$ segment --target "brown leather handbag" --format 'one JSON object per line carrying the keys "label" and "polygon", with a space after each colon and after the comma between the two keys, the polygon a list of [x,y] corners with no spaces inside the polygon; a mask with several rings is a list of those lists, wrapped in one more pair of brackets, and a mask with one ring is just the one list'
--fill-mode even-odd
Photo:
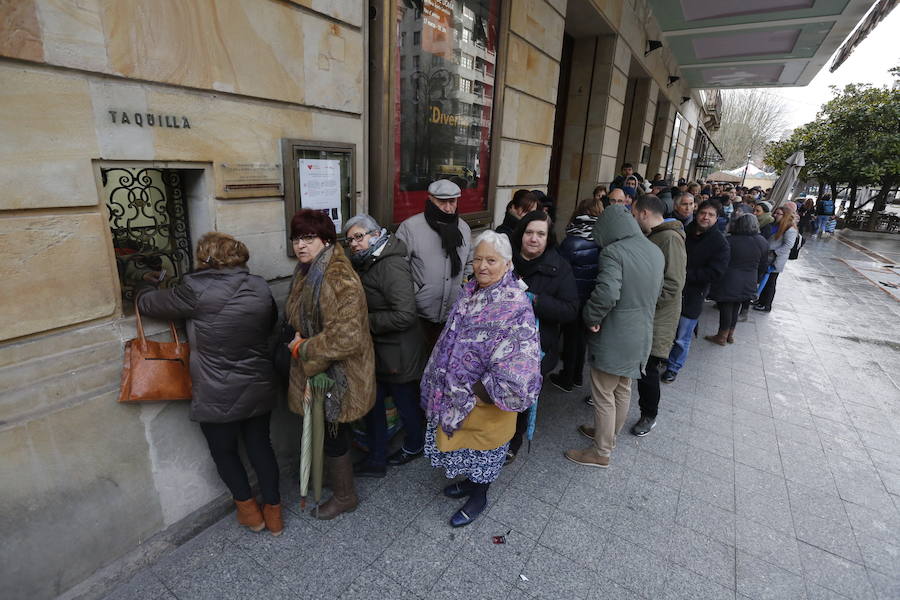
{"label": "brown leather handbag", "polygon": [[140,313],[135,302],[135,311],[138,337],[127,342],[125,346],[125,354],[120,393],[118,402],[122,403],[185,400],[191,400],[191,381],[189,369],[189,343],[179,341],[174,323],[169,323],[174,342],[159,342],[147,340],[144,333]]}

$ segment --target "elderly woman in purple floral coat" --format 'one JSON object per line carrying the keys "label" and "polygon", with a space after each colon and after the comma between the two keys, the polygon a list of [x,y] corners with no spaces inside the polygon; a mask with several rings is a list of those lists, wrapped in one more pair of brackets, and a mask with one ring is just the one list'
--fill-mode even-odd
{"label": "elderly woman in purple floral coat", "polygon": [[475,280],[468,283],[453,307],[428,363],[421,383],[422,405],[428,420],[424,450],[434,467],[445,468],[447,478],[467,477],[444,488],[444,494],[452,498],[469,497],[463,507],[452,516],[450,523],[454,528],[468,525],[480,515],[486,506],[488,486],[498,477],[516,426],[516,413],[527,410],[536,400],[541,388],[539,333],[531,304],[525,292],[526,286],[511,273],[512,250],[507,236],[486,230],[475,241],[473,264]]}

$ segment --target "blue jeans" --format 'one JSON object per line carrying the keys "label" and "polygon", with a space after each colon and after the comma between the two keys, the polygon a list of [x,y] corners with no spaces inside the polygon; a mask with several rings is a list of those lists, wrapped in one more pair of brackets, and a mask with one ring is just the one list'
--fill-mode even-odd
{"label": "blue jeans", "polygon": [[816,229],[819,234],[824,233],[825,227],[828,222],[831,218],[830,216],[826,215],[820,215],[816,217]]}
{"label": "blue jeans", "polygon": [[372,409],[365,417],[366,429],[369,452],[368,460],[373,464],[386,465],[387,442],[387,427],[385,407],[385,399],[391,395],[403,423],[405,434],[403,448],[411,453],[421,452],[424,444],[423,412],[419,404],[420,387],[418,381],[403,383],[389,383],[378,381],[377,387],[376,401]]}
{"label": "blue jeans", "polygon": [[678,323],[675,341],[669,355],[668,360],[667,369],[677,374],[684,365],[689,352],[694,330],[695,330],[699,319],[692,319],[681,316]]}

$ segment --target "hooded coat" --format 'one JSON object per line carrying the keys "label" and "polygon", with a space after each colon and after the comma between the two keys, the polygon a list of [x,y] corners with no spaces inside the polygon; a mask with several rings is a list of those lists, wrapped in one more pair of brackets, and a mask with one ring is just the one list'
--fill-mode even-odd
{"label": "hooded coat", "polygon": [[662,358],[667,357],[674,341],[681,311],[683,287],[685,283],[687,258],[685,246],[685,234],[681,223],[674,219],[668,219],[651,230],[647,237],[662,251],[665,261],[662,289],[656,305],[653,327],[653,342],[650,355]]}
{"label": "hooded coat", "polygon": [[181,284],[173,288],[143,292],[138,298],[138,308],[143,315],[170,320],[187,319],[186,328],[190,349],[190,370],[192,382],[191,419],[203,423],[227,423],[265,414],[273,409],[279,390],[270,353],[268,339],[277,318],[277,309],[269,287],[263,278],[249,273],[245,266],[219,269],[206,269],[185,275]]}
{"label": "hooded coat", "polygon": [[702,311],[703,303],[711,285],[723,276],[729,264],[729,246],[724,234],[714,226],[701,233],[695,220],[685,228],[687,257],[686,279],[683,293],[682,316],[691,319],[697,319]]}
{"label": "hooded coat", "polygon": [[[339,423],[350,422],[365,416],[375,403],[375,362],[365,294],[359,278],[342,249],[338,247],[334,251],[325,271],[319,298],[322,331],[304,341],[304,350],[296,360],[292,360],[288,391],[288,404],[293,412],[303,415],[303,401],[307,378],[325,371],[334,362],[342,361],[347,381],[347,390],[341,400]],[[285,306],[289,322],[297,332],[301,330],[300,311],[306,309],[302,306],[300,293],[306,277],[301,271],[296,271]]]}
{"label": "hooded coat", "polygon": [[583,310],[583,316],[586,326],[600,325],[600,332],[588,332],[588,353],[591,366],[606,373],[635,379],[640,378],[650,353],[653,340],[653,325],[656,306],[662,288],[665,260],[659,248],[646,238],[634,219],[624,206],[611,205],[600,216],[594,228],[594,239],[602,249],[599,256],[599,271],[594,289]]}
{"label": "hooded coat", "polygon": [[417,316],[411,271],[407,258],[407,248],[403,241],[390,235],[383,247],[371,255],[357,268],[366,297],[369,323],[375,349],[375,368],[377,380],[392,383],[404,383],[418,380],[421,376],[427,358],[424,338]]}

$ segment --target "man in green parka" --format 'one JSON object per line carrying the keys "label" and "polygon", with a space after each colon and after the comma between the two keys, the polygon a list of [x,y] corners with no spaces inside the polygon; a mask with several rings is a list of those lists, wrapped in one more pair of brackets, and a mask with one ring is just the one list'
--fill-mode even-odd
{"label": "man in green parka", "polygon": [[687,258],[685,244],[685,232],[681,222],[674,218],[664,219],[665,204],[656,196],[648,195],[639,199],[634,208],[634,217],[644,233],[662,251],[665,261],[662,291],[657,301],[653,326],[653,341],[645,372],[638,382],[639,403],[642,416],[630,431],[641,438],[646,435],[655,427],[660,398],[660,376],[659,367],[664,364],[674,341],[681,311],[682,291],[685,284]]}
{"label": "man in green parka", "polygon": [[647,239],[626,206],[610,205],[599,217],[593,231],[593,238],[602,249],[599,258],[599,271],[594,289],[583,310],[583,319],[590,332],[588,336],[588,352],[591,369],[591,386],[595,412],[594,426],[580,425],[578,431],[594,440],[593,446],[585,449],[568,450],[564,453],[567,459],[582,465],[605,468],[609,466],[610,454],[615,444],[616,436],[624,424],[630,402],[631,380],[641,377],[652,346],[654,316],[662,285],[665,262],[661,249]]}

